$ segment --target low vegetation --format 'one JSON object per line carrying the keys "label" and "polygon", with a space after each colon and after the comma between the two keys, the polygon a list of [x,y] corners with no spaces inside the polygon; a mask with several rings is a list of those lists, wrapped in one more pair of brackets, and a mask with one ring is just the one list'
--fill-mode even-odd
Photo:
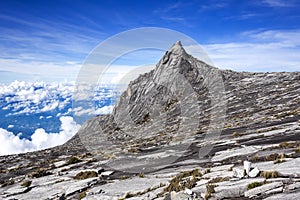
{"label": "low vegetation", "polygon": [[197,179],[198,178],[202,176],[202,175],[197,168],[195,170],[183,172],[178,175],[171,180],[169,185],[164,189],[164,192],[169,192],[173,191],[178,192],[184,190],[185,188],[189,188],[190,189],[196,185]]}
{"label": "low vegetation", "polygon": [[216,185],[212,184],[207,184],[206,187],[205,199],[209,199],[211,197],[212,193],[215,193],[215,189]]}
{"label": "low vegetation", "polygon": [[263,182],[254,182],[249,184],[248,183],[247,188],[248,190],[252,189],[256,187],[262,186],[263,184]]}
{"label": "low vegetation", "polygon": [[11,180],[4,181],[0,181],[1,188],[2,187],[6,187],[4,186],[13,185],[15,183],[14,179],[9,179]]}
{"label": "low vegetation", "polygon": [[220,182],[229,181],[230,179],[230,177],[217,177],[212,179],[207,183],[213,184],[211,183],[216,183]]}
{"label": "low vegetation", "polygon": [[25,181],[20,185],[24,187],[29,187],[31,185],[32,181],[28,180]]}
{"label": "low vegetation", "polygon": [[77,174],[74,178],[74,179],[79,180],[87,179],[90,178],[97,177],[98,175],[98,173],[94,171],[83,171],[85,172],[81,172]]}
{"label": "low vegetation", "polygon": [[232,137],[239,137],[241,135],[239,133],[235,132],[233,132],[232,135]]}
{"label": "low vegetation", "polygon": [[70,158],[67,162],[68,165],[78,163],[82,161],[82,160],[75,156],[74,156],[70,157]]}
{"label": "low vegetation", "polygon": [[84,191],[79,194],[79,198],[78,199],[80,200],[86,197],[87,190]]}
{"label": "low vegetation", "polygon": [[280,174],[276,171],[264,171],[261,173],[261,177],[262,176],[267,179],[272,178],[277,178],[279,175]]}
{"label": "low vegetation", "polygon": [[283,142],[279,144],[279,147],[282,148],[290,148],[294,146],[294,144],[293,143]]}
{"label": "low vegetation", "polygon": [[50,175],[53,174],[47,170],[50,170],[47,168],[40,168],[28,175],[30,178],[37,178]]}

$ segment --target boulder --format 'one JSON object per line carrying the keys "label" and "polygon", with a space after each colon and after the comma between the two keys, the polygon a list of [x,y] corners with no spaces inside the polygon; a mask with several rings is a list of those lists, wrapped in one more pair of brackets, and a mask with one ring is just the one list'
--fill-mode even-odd
{"label": "boulder", "polygon": [[247,161],[244,161],[243,165],[244,163],[244,169],[247,175],[249,175],[250,170],[251,166],[251,162]]}
{"label": "boulder", "polygon": [[258,176],[260,172],[260,170],[256,167],[250,171],[248,175],[249,175],[249,177],[253,178]]}
{"label": "boulder", "polygon": [[243,178],[245,173],[244,170],[245,169],[237,168],[233,168],[233,176],[239,178]]}

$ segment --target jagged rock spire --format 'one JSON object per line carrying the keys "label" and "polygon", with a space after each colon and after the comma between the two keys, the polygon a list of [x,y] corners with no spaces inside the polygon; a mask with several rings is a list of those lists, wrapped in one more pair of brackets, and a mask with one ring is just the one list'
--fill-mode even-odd
{"label": "jagged rock spire", "polygon": [[167,51],[170,52],[171,52],[175,54],[181,55],[185,55],[187,54],[181,43],[181,41],[177,41],[176,43],[172,45],[172,47]]}

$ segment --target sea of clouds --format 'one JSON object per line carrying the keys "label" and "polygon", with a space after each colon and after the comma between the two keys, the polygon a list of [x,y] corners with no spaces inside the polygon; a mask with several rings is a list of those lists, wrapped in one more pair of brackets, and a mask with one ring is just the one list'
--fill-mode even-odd
{"label": "sea of clouds", "polygon": [[63,144],[68,140],[79,130],[80,126],[74,122],[73,118],[69,116],[60,116],[61,125],[60,129],[62,130],[58,133],[48,133],[42,128],[38,128],[31,136],[31,140],[25,139],[26,138],[20,139],[19,135],[13,135],[15,134],[0,127],[0,155],[15,154],[44,149],[52,147]]}
{"label": "sea of clouds", "polygon": [[72,98],[74,87],[74,83],[56,83],[34,82],[15,81],[8,85],[0,84],[0,114],[1,118],[0,127],[0,155],[5,155],[39,150],[63,144],[73,136],[77,132],[80,127],[75,117],[83,114],[92,116],[110,113],[112,112],[114,101],[108,101],[116,98],[111,89],[100,88],[95,94],[95,107],[86,109],[72,107]]}

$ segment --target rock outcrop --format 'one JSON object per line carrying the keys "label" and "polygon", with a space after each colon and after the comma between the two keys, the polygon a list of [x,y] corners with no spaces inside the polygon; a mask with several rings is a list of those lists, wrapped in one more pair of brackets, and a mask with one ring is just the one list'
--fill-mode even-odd
{"label": "rock outcrop", "polygon": [[210,66],[188,54],[179,41],[168,50],[153,70],[141,76],[129,83],[127,90],[123,92],[112,114],[94,117],[84,124],[74,138],[62,146],[37,152],[0,157],[1,168],[0,179],[0,198],[6,199],[156,199],[273,199],[285,197],[300,198],[300,173],[299,169],[300,147],[300,95],[300,72],[252,73],[223,70]]}

